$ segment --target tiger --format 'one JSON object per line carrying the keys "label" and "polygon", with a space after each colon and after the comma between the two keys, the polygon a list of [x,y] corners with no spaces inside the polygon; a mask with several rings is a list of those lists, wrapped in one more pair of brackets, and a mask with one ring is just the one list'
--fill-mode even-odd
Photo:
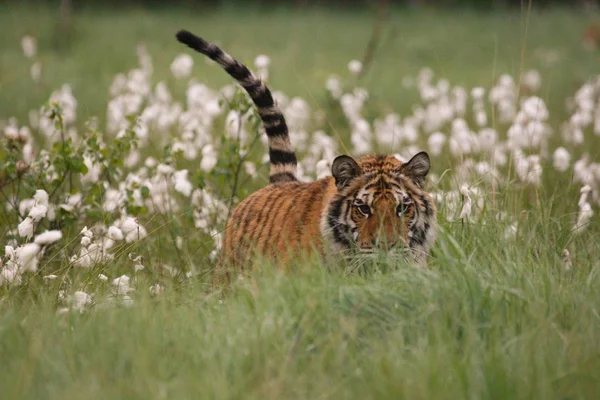
{"label": "tiger", "polygon": [[256,256],[266,257],[280,265],[288,264],[294,255],[305,253],[323,257],[327,254],[358,256],[381,250],[388,252],[399,252],[411,262],[424,266],[436,237],[436,208],[432,196],[425,189],[426,178],[430,170],[430,156],[424,151],[415,154],[407,163],[392,155],[365,155],[356,160],[349,155],[339,155],[331,162],[331,175],[312,182],[300,182],[297,175],[297,158],[292,146],[286,121],[282,112],[274,100],[269,88],[245,66],[217,46],[185,30],[181,30],[175,35],[178,41],[213,60],[243,87],[256,107],[268,139],[269,167],[269,184],[248,196],[235,207],[226,223],[219,264],[237,269],[243,268]]}

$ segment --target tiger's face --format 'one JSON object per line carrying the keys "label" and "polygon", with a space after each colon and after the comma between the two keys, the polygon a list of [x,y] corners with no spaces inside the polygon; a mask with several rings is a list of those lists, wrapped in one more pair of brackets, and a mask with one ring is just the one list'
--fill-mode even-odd
{"label": "tiger's face", "polygon": [[435,207],[431,196],[422,188],[430,167],[429,155],[422,151],[405,164],[392,156],[365,156],[356,161],[348,156],[338,156],[332,164],[332,173],[335,179],[337,192],[330,203],[322,221],[322,230],[335,250],[355,250],[361,253],[371,253],[378,249],[394,252],[400,251],[412,255],[413,260],[419,263],[423,262],[435,238]]}

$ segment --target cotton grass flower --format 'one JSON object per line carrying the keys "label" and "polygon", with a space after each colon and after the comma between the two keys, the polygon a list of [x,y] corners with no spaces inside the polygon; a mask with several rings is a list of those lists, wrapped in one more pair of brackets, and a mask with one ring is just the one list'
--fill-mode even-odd
{"label": "cotton grass flower", "polygon": [[162,288],[164,287],[157,283],[149,287],[149,292],[152,297],[158,296],[163,293],[164,289]]}
{"label": "cotton grass flower", "polygon": [[571,270],[573,265],[572,262],[569,250],[564,248],[561,254],[562,258],[562,266],[565,271],[569,271]]}
{"label": "cotton grass flower", "polygon": [[122,231],[118,227],[113,225],[108,228],[107,235],[109,239],[116,241],[120,241],[124,239],[124,236]]}
{"label": "cotton grass flower", "polygon": [[570,162],[571,157],[569,152],[563,147],[558,147],[553,154],[553,165],[556,170],[560,172],[565,172],[569,168]]}
{"label": "cotton grass flower", "polygon": [[271,61],[269,57],[265,55],[261,54],[256,57],[254,61],[254,64],[257,70],[257,74],[261,79],[266,80],[268,79],[269,71],[269,67],[271,63]]}
{"label": "cotton grass flower", "polygon": [[181,170],[174,173],[173,175],[174,187],[175,191],[180,193],[187,197],[190,196],[193,188],[192,185],[188,179],[188,170]]}
{"label": "cotton grass flower", "polygon": [[135,218],[131,217],[124,217],[121,221],[119,227],[122,231],[125,237],[125,242],[130,243],[143,239],[147,234],[146,229],[137,222]]}
{"label": "cotton grass flower", "polygon": [[28,58],[32,58],[36,55],[37,51],[37,41],[34,37],[27,35],[25,35],[21,40],[21,45],[24,55]]}
{"label": "cotton grass flower", "polygon": [[88,305],[92,304],[92,297],[87,293],[83,291],[77,291],[71,296],[70,301],[71,305],[71,309],[80,313],[83,313]]}
{"label": "cotton grass flower", "polygon": [[433,156],[437,156],[441,154],[444,146],[447,140],[446,135],[440,132],[436,132],[431,135],[428,139],[428,146],[430,151]]}
{"label": "cotton grass flower", "polygon": [[53,243],[59,241],[62,237],[63,236],[61,231],[57,230],[51,230],[42,233],[36,236],[34,242],[39,245],[41,246],[45,246]]}
{"label": "cotton grass flower", "polygon": [[34,233],[34,227],[33,220],[31,217],[27,217],[18,225],[17,230],[20,237],[24,237],[28,239],[32,238]]}
{"label": "cotton grass flower", "polygon": [[469,194],[469,189],[467,185],[462,185],[460,189],[460,193],[463,199],[463,204],[459,217],[460,220],[468,219],[471,213],[472,207],[472,202],[471,198]]}
{"label": "cotton grass flower", "polygon": [[573,229],[574,234],[579,234],[583,232],[587,227],[591,220],[594,214],[593,210],[588,202],[585,202],[579,205],[579,211],[576,223]]}
{"label": "cotton grass flower", "polygon": [[171,72],[176,79],[184,79],[188,77],[191,73],[193,65],[193,58],[188,54],[183,53],[177,56],[171,64],[170,67]]}
{"label": "cotton grass flower", "polygon": [[123,275],[119,277],[114,279],[111,284],[113,293],[118,296],[121,295],[125,295],[135,289],[130,286],[130,279],[127,275]]}
{"label": "cotton grass flower", "polygon": [[361,62],[357,60],[351,60],[348,64],[348,69],[351,73],[352,74],[356,76],[361,73],[363,66]]}
{"label": "cotton grass flower", "polygon": [[17,249],[16,248],[18,263],[22,269],[28,271],[32,272],[36,272],[38,263],[37,256],[41,249],[39,245],[35,243],[29,243]]}
{"label": "cotton grass flower", "polygon": [[30,75],[33,81],[37,83],[41,82],[42,68],[42,64],[38,61],[32,64],[30,68]]}

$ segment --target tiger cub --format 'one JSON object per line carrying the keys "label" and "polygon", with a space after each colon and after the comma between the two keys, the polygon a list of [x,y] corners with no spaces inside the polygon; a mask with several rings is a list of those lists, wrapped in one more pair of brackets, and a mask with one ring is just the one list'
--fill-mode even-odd
{"label": "tiger cub", "polygon": [[420,152],[405,163],[390,155],[368,155],[355,160],[345,154],[334,159],[331,169],[332,176],[311,183],[299,182],[296,176],[297,160],[291,144],[285,119],[265,84],[243,65],[214,45],[182,29],[176,36],[180,42],[215,61],[246,90],[257,108],[268,138],[270,166],[270,184],[245,198],[233,212],[226,225],[220,264],[242,268],[256,252],[260,255],[275,259],[284,264],[296,253],[317,251],[321,256],[330,251],[337,253],[371,253],[378,249],[389,251],[401,251],[418,264],[424,263],[435,239],[436,211],[432,196],[422,188],[430,168],[430,158],[426,152]]}

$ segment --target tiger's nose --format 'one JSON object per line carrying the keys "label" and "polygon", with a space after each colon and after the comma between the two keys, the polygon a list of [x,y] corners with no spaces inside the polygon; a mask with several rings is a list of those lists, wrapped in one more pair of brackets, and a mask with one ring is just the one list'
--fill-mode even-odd
{"label": "tiger's nose", "polygon": [[397,243],[394,239],[377,239],[373,241],[373,247],[386,249],[390,249],[396,247]]}

